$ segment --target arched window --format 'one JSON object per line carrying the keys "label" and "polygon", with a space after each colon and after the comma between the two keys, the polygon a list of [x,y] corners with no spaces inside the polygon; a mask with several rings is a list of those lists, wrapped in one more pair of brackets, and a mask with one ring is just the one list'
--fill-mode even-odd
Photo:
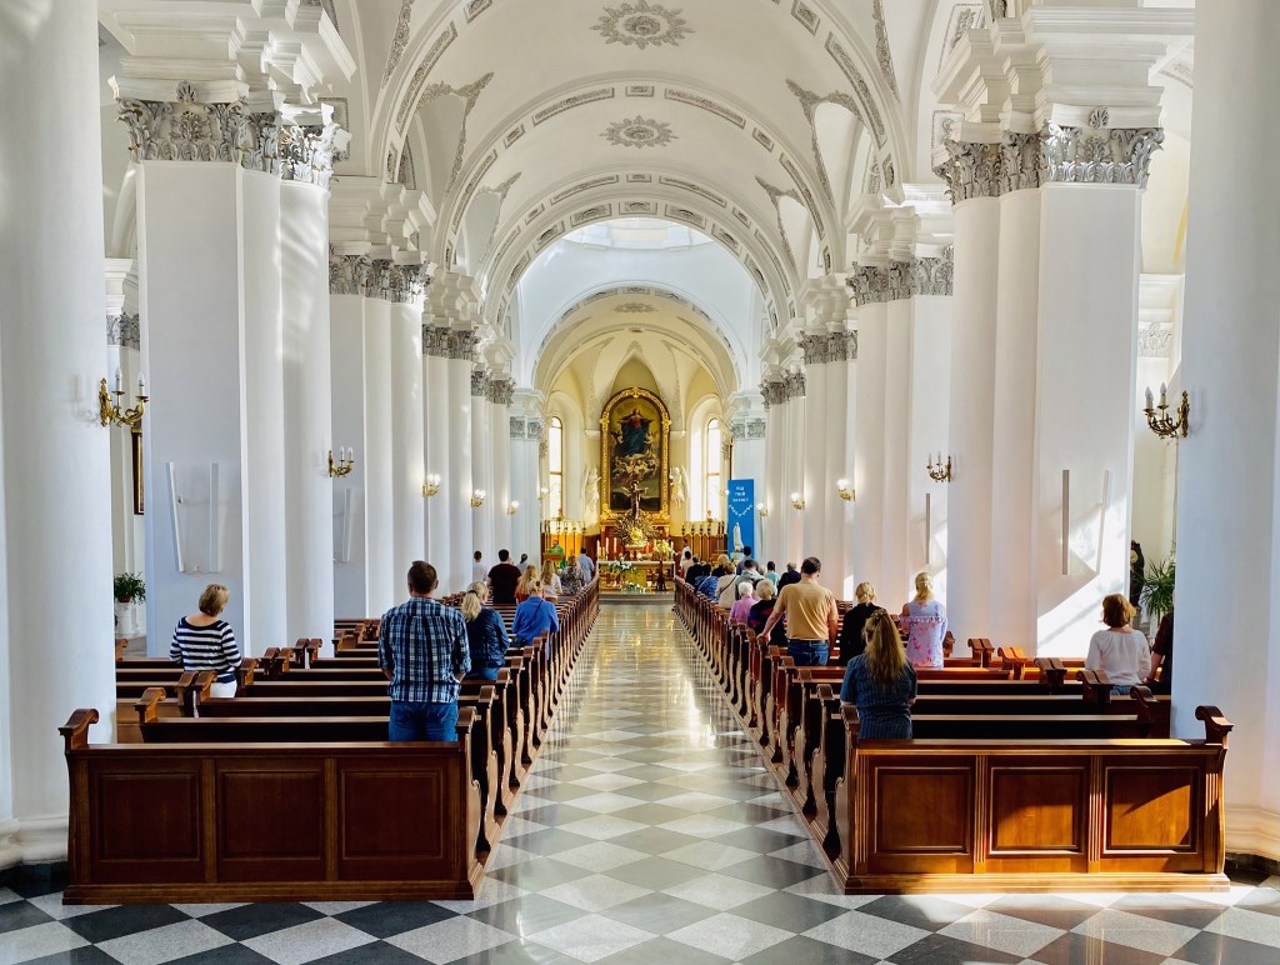
{"label": "arched window", "polygon": [[563,423],[559,417],[553,417],[550,421],[548,432],[548,440],[549,490],[547,511],[549,518],[562,519],[564,511],[563,490],[564,445],[563,432]]}
{"label": "arched window", "polygon": [[703,465],[705,469],[704,498],[707,518],[718,519],[722,518],[721,495],[721,423],[717,418],[713,418],[708,422],[704,436],[704,446]]}

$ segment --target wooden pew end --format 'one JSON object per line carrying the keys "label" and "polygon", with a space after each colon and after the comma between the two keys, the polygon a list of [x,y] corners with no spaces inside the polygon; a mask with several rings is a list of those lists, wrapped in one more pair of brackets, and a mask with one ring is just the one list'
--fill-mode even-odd
{"label": "wooden pew end", "polygon": [[1197,707],[1195,714],[1196,718],[1204,722],[1206,729],[1206,743],[1227,746],[1229,733],[1234,729],[1234,724],[1223,715],[1220,709],[1212,705],[1202,705]]}
{"label": "wooden pew end", "polygon": [[57,729],[64,739],[64,752],[68,753],[74,750],[81,750],[88,746],[88,728],[99,720],[99,712],[93,708],[81,708],[73,712],[66,724]]}

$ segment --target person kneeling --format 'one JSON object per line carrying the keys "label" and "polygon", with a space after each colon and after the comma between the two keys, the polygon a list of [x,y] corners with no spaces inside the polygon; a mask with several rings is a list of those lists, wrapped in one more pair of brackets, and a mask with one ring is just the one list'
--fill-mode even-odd
{"label": "person kneeling", "polygon": [[430,741],[456,741],[459,686],[471,667],[466,621],[458,610],[444,606],[432,597],[439,583],[434,566],[418,560],[409,567],[407,582],[410,600],[387,611],[382,617],[379,647],[379,664],[389,682],[390,709],[389,740],[393,742]]}

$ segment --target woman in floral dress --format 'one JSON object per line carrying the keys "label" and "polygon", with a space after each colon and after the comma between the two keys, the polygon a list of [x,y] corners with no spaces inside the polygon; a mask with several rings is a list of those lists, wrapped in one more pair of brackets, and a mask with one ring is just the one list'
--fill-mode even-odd
{"label": "woman in floral dress", "polygon": [[931,578],[928,573],[920,572],[915,577],[916,596],[903,607],[901,620],[907,636],[906,648],[908,661],[916,668],[942,668],[944,664],[943,643],[948,627],[945,606],[934,597]]}

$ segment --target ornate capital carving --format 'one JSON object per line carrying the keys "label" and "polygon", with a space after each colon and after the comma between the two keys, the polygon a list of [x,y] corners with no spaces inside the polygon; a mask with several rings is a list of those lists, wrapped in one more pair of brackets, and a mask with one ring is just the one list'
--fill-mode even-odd
{"label": "ornate capital carving", "polygon": [[177,102],[121,98],[118,104],[119,118],[129,129],[131,154],[135,161],[160,160],[238,162],[242,150],[252,149],[254,138],[246,123],[243,101],[227,103],[200,103],[194,85],[182,80],[177,86]]}
{"label": "ornate capital carving", "polygon": [[322,126],[280,125],[276,131],[278,153],[277,169],[281,180],[311,183],[327,191],[332,173],[334,141],[338,128],[331,123]]}
{"label": "ornate capital carving", "polygon": [[826,333],[804,334],[802,341],[803,360],[805,365],[821,364],[828,361],[828,339]]}
{"label": "ornate capital carving", "polygon": [[140,336],[139,315],[123,312],[117,315],[110,315],[106,316],[107,338],[108,345],[115,345],[140,351]]}
{"label": "ornate capital carving", "polygon": [[914,295],[914,260],[892,260],[886,270],[888,290],[886,301],[908,300]]}
{"label": "ornate capital carving", "polygon": [[890,298],[890,282],[887,268],[870,265],[857,265],[848,276],[847,283],[851,290],[853,299],[857,306],[873,303],[887,302]]}
{"label": "ornate capital carving", "polygon": [[522,440],[526,439],[526,427],[527,423],[525,418],[520,416],[509,416],[509,432],[510,438],[515,439]]}
{"label": "ornate capital carving", "polygon": [[448,335],[446,354],[449,359],[456,360],[474,361],[476,341],[476,333],[471,330],[461,330],[446,328]]}
{"label": "ornate capital carving", "polygon": [[[402,304],[421,302],[431,279],[423,270],[423,266],[414,264],[399,265],[387,259],[376,259],[369,262],[362,291],[365,296]],[[331,258],[331,286],[333,271],[333,263]]]}
{"label": "ornate capital carving", "polygon": [[371,269],[370,259],[363,255],[338,255],[330,245],[329,254],[329,277],[330,293],[334,295],[364,295],[367,287]]}
{"label": "ornate capital carving", "polygon": [[1046,165],[1040,135],[1005,131],[1002,136],[999,159],[1000,163],[997,179],[998,194],[1004,194],[1019,190],[1040,188]]}
{"label": "ornate capital carving", "polygon": [[451,330],[446,326],[440,326],[424,324],[422,330],[423,335],[422,340],[424,355],[432,357],[443,358],[449,358],[449,347]]}
{"label": "ornate capital carving", "polygon": [[510,405],[514,400],[515,383],[513,379],[491,378],[488,385],[488,400],[495,405]]}
{"label": "ornate capital carving", "polygon": [[948,192],[954,205],[971,198],[998,197],[1002,144],[960,141],[946,139],[942,145],[948,155],[947,159],[933,170],[948,184]]}
{"label": "ornate capital carving", "polygon": [[828,335],[828,342],[829,362],[845,362],[852,359],[856,359],[856,332],[848,331],[840,331]]}
{"label": "ornate capital carving", "polygon": [[487,369],[479,368],[474,368],[471,373],[471,396],[488,399],[489,392],[490,374]]}
{"label": "ornate capital carving", "polygon": [[760,391],[763,399],[763,403],[766,408],[785,403],[788,399],[786,378],[774,379],[765,378],[760,384]]}
{"label": "ornate capital carving", "polygon": [[913,285],[915,293],[922,296],[951,296],[953,292],[954,258],[954,249],[948,245],[941,257],[918,257],[913,264]]}
{"label": "ornate capital carving", "polygon": [[[1106,129],[1063,126],[1048,123],[1042,135],[1047,170],[1045,180],[1051,182],[1076,183],[1126,184],[1146,188],[1151,157],[1162,146],[1164,131],[1158,128],[1114,128]],[[1101,123],[1109,119],[1096,110],[1093,118]]]}
{"label": "ornate capital carving", "polygon": [[805,377],[803,372],[793,372],[787,374],[785,378],[787,397],[789,399],[804,398],[806,387]]}

